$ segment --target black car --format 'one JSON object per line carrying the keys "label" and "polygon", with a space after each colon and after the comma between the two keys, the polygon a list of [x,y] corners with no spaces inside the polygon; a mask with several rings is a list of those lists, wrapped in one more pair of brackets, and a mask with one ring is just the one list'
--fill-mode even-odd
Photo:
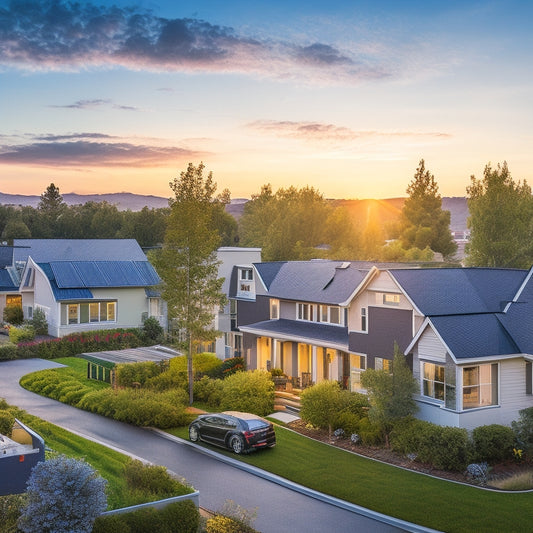
{"label": "black car", "polygon": [[254,414],[231,411],[226,412],[200,415],[189,426],[189,439],[194,442],[201,440],[208,443],[231,449],[237,454],[247,453],[252,450],[261,448],[272,447],[277,443],[273,424]]}

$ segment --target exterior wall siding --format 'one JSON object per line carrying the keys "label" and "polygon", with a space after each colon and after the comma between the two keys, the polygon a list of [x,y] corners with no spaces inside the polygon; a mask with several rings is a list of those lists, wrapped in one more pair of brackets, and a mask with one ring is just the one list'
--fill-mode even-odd
{"label": "exterior wall siding", "polygon": [[444,363],[446,360],[446,350],[444,346],[433,330],[428,326],[417,342],[419,358],[424,360]]}
{"label": "exterior wall siding", "polygon": [[237,318],[238,321],[237,326],[242,326],[251,324],[262,321],[269,320],[270,316],[270,298],[266,296],[257,296],[256,300],[250,302],[243,300],[238,300],[237,305],[238,309]]}

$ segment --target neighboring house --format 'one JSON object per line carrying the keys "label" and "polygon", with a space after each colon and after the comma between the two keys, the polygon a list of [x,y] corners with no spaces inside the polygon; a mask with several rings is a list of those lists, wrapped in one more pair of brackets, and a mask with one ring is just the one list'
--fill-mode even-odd
{"label": "neighboring house", "polygon": [[0,320],[2,319],[4,308],[5,310],[6,305],[14,304],[21,305],[21,296],[19,292],[20,277],[16,269],[13,265],[13,246],[1,245],[0,248]]}
{"label": "neighboring house", "polygon": [[300,388],[327,379],[338,380],[345,389],[361,391],[360,376],[368,368],[391,370],[395,343],[404,354],[420,385],[420,417],[444,425],[471,427],[487,423],[508,423],[517,418],[519,409],[533,405],[532,382],[533,323],[533,282],[526,270],[475,268],[387,268],[354,262],[317,261],[262,263],[234,269],[230,294],[237,304],[237,328],[243,335],[243,352],[248,368],[281,368]]}
{"label": "neighboring house", "polygon": [[58,337],[77,332],[100,329],[140,327],[146,317],[154,316],[165,325],[164,307],[155,288],[161,280],[136,241],[131,239],[15,239],[13,249],[13,264],[20,276],[19,291],[25,318],[32,318],[34,309],[39,308],[44,311],[48,324],[49,334]]}
{"label": "neighboring house", "polygon": [[[233,357],[242,353],[242,334],[235,329],[236,318],[235,301],[228,298],[227,304],[215,315],[214,328],[223,334],[216,339],[214,350],[217,356],[222,359]],[[252,264],[257,263],[261,261],[261,248],[220,247],[217,251],[217,258],[220,263],[218,271],[218,278],[225,278],[222,287],[222,292],[228,297],[230,293],[230,282],[233,269],[237,266],[242,269],[252,269]]]}

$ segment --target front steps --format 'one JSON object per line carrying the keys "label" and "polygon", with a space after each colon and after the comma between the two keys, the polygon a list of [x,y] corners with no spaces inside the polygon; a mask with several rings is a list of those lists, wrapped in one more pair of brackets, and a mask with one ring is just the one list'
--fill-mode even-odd
{"label": "front steps", "polygon": [[300,395],[301,390],[297,389],[293,389],[291,392],[279,390],[275,391],[275,400],[274,405],[275,411],[287,411],[295,413],[299,413],[301,406],[299,393]]}

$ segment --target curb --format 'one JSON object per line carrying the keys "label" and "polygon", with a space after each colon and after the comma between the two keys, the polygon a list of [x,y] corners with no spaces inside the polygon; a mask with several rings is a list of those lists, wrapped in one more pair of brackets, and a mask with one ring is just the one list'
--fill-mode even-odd
{"label": "curb", "polygon": [[439,533],[438,530],[432,529],[376,512],[363,507],[328,495],[298,484],[279,476],[214,451],[181,438],[172,435],[156,428],[150,428],[150,430],[171,441],[189,446],[204,454],[229,464],[234,467],[277,484],[294,491],[356,514],[362,515],[380,522],[414,533]]}

